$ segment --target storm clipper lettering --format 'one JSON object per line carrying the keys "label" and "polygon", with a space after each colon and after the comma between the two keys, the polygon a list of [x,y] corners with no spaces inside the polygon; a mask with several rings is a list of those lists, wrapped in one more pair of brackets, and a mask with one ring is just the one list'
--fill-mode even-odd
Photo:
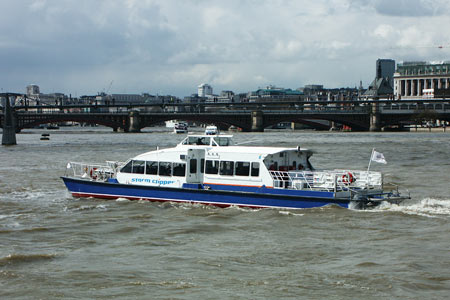
{"label": "storm clipper lettering", "polygon": [[171,180],[163,180],[153,179],[137,178],[133,178],[130,180],[134,183],[150,183],[162,185],[166,185],[175,183],[175,181]]}

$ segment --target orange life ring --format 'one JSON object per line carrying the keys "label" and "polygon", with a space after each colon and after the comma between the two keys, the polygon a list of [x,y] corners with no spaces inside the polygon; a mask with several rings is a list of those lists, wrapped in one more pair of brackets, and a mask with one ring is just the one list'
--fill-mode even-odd
{"label": "orange life ring", "polygon": [[345,184],[350,184],[354,182],[355,180],[355,179],[352,173],[350,172],[348,172],[342,176],[342,182]]}

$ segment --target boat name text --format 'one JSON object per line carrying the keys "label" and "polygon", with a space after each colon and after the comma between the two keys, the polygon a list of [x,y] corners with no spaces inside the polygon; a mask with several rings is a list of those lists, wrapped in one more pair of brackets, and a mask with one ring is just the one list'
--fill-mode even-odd
{"label": "boat name text", "polygon": [[176,181],[170,180],[166,180],[152,179],[136,178],[132,178],[131,181],[133,183],[143,183],[141,182],[150,183],[164,185],[171,184],[175,182]]}

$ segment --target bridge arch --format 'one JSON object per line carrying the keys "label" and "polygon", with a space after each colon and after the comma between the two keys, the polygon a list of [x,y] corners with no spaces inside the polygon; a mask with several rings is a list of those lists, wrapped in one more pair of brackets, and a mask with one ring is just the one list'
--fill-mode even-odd
{"label": "bridge arch", "polygon": [[219,114],[203,115],[198,114],[178,113],[179,114],[165,115],[159,115],[150,114],[152,115],[141,114],[140,125],[139,125],[141,129],[147,127],[160,123],[171,120],[177,120],[198,122],[206,124],[213,124],[222,130],[226,130],[232,125],[241,128],[245,131],[250,131],[251,125],[248,115],[242,116],[240,118],[235,116],[233,117],[229,115],[225,117]]}
{"label": "bridge arch", "polygon": [[312,120],[319,120],[333,122],[348,126],[355,130],[359,131],[368,130],[369,126],[369,120],[367,116],[363,115],[362,114],[359,118],[355,115],[350,118],[344,116],[322,115],[313,114],[309,115],[304,115],[300,116],[296,114],[290,115],[284,115],[280,116],[274,115],[272,116],[268,115],[264,115],[264,127],[266,128],[272,126],[281,122],[294,122],[314,126],[319,129],[326,129],[330,127],[320,123],[311,121]]}
{"label": "bridge arch", "polygon": [[110,117],[89,115],[83,114],[56,114],[54,115],[42,115],[38,117],[33,116],[29,118],[25,117],[20,119],[17,124],[17,129],[20,130],[26,128],[32,128],[39,125],[44,124],[52,123],[71,122],[76,122],[90,124],[96,124],[101,125],[112,128],[114,130],[121,128],[126,131],[128,129],[129,123],[127,116],[116,116]]}

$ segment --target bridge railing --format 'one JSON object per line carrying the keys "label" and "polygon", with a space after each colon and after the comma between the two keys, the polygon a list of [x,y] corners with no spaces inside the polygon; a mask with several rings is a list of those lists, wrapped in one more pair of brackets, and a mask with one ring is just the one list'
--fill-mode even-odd
{"label": "bridge railing", "polygon": [[46,114],[67,114],[71,113],[80,114],[127,114],[131,111],[137,111],[143,114],[165,114],[169,113],[180,114],[195,114],[222,113],[247,114],[256,110],[260,110],[266,113],[287,113],[285,112],[312,114],[319,113],[346,113],[350,112],[359,113],[366,113],[370,110],[370,106],[338,106],[328,105],[326,106],[317,104],[315,105],[309,105],[286,107],[279,107],[262,105],[257,107],[244,107],[240,106],[236,107],[211,107],[204,111],[186,110],[177,111],[167,110],[162,110],[156,111],[145,108],[134,108],[131,110],[126,110],[114,108],[88,109],[58,108],[41,106],[43,107],[24,110],[16,110],[16,112],[23,115]]}
{"label": "bridge railing", "polygon": [[402,104],[395,103],[393,104],[385,104],[379,107],[383,111],[423,111],[427,110],[442,111],[450,111],[450,104],[448,103],[428,103]]}

